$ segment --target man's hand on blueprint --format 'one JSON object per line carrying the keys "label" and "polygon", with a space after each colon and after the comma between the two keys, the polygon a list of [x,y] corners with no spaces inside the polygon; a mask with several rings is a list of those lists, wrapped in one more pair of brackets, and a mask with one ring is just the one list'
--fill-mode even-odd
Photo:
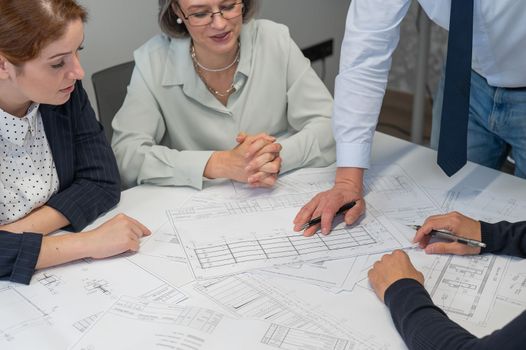
{"label": "man's hand on blueprint", "polygon": [[[318,194],[313,198],[299,211],[294,220],[294,231],[301,231],[304,225],[311,219],[321,216],[321,230],[323,234],[329,234],[332,228],[332,223],[336,213],[342,206],[356,200],[356,205],[345,213],[345,222],[349,225],[355,222],[365,211],[365,202],[363,199],[363,169],[355,168],[338,168],[336,174],[336,178],[334,186],[329,190]],[[308,227],[304,232],[304,236],[311,236],[320,228],[319,224]]]}

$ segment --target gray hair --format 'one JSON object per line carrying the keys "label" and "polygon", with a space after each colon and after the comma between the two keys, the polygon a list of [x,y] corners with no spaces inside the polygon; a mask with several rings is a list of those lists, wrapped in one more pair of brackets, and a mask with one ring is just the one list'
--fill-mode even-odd
{"label": "gray hair", "polygon": [[[158,20],[161,30],[170,37],[185,37],[189,35],[185,23],[179,24],[176,21],[178,17],[173,9],[172,3],[179,1],[177,0],[159,0],[159,11]],[[243,0],[243,22],[246,22],[252,18],[253,18],[259,6],[259,0]]]}

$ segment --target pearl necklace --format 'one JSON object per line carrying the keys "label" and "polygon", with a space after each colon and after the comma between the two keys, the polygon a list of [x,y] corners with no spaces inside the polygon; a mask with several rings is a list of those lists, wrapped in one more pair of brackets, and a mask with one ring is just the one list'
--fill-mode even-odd
{"label": "pearl necklace", "polygon": [[199,62],[196,56],[195,49],[194,45],[192,43],[191,48],[191,56],[194,63],[199,67],[205,71],[210,72],[220,72],[225,71],[232,67],[234,65],[239,62],[240,55],[240,51],[239,46],[237,51],[236,56],[232,62],[226,66],[221,68],[210,68],[203,65]]}
{"label": "pearl necklace", "polygon": [[209,91],[213,94],[220,97],[225,97],[230,96],[230,94],[234,92],[236,89],[233,83],[233,81],[231,85],[226,91],[222,92],[219,91],[212,88],[208,85],[203,77],[199,71],[198,70],[198,74],[201,78],[201,79]]}
{"label": "pearl necklace", "polygon": [[201,72],[201,68],[202,69],[209,72],[219,72],[224,71],[230,68],[235,64],[239,63],[240,53],[240,49],[238,45],[237,53],[234,61],[227,66],[223,68],[216,69],[212,69],[204,66],[198,62],[195,52],[194,46],[191,44],[191,56],[194,66],[194,68],[208,90],[213,94],[220,97],[227,97],[236,90],[233,80],[230,87],[226,91],[222,92],[214,89],[209,86],[206,81]]}

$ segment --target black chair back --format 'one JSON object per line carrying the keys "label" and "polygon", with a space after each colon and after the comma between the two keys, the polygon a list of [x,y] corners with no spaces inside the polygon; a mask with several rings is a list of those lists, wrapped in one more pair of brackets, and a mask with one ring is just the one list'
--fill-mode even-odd
{"label": "black chair back", "polygon": [[127,87],[129,84],[134,66],[134,61],[130,61],[114,66],[105,69],[97,72],[92,75],[92,82],[97,102],[97,108],[99,119],[104,128],[107,139],[111,144],[113,130],[111,126],[112,119],[123,104],[127,91]]}

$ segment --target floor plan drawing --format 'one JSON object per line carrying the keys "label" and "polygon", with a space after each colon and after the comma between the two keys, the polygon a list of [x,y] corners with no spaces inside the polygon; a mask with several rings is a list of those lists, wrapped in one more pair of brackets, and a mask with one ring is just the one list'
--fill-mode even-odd
{"label": "floor plan drawing", "polygon": [[[253,218],[263,214],[255,213],[248,215],[236,215],[222,217],[204,218],[199,215],[192,220],[182,221],[172,218],[194,276],[199,280],[222,277],[255,269],[285,264],[353,257],[407,247],[410,243],[386,217],[375,217],[371,210],[359,224],[352,226],[338,225],[331,234],[326,236],[318,233],[311,237],[305,237],[299,233],[292,231],[289,222],[292,216],[290,211],[275,211],[275,220],[266,220],[261,224],[248,230],[249,224],[242,226],[242,222],[248,223]],[[213,226],[213,230],[204,228]]]}
{"label": "floor plan drawing", "polygon": [[247,199],[235,200],[212,204],[205,206],[186,206],[176,209],[170,210],[168,214],[172,220],[178,222],[188,220],[214,218],[228,216],[241,215],[253,213],[261,213],[270,212],[281,209],[295,208],[299,208],[309,200],[315,193],[302,193],[298,194],[287,194],[269,197],[258,197]]}
{"label": "floor plan drawing", "polygon": [[416,224],[420,225],[428,216],[441,213],[442,209],[436,203],[430,195],[419,186],[415,182],[402,168],[395,164],[391,164],[386,166],[377,165],[368,170],[364,179],[364,185],[365,199],[368,205],[372,206],[385,215],[404,224]]}
{"label": "floor plan drawing", "polygon": [[457,211],[461,212],[465,215],[488,222],[495,222],[505,220],[512,222],[524,220],[524,214],[526,211],[526,201],[517,198],[509,197],[504,198],[498,195],[485,190],[475,189],[467,187],[447,191],[428,189],[429,192],[446,212],[453,211]]}
{"label": "floor plan drawing", "polygon": [[21,332],[35,324],[42,323],[46,323],[46,318],[48,314],[34,303],[16,290],[16,289],[9,286],[0,287],[0,309],[3,314],[11,316],[7,319],[3,319],[0,323],[0,345],[4,342],[8,343],[14,340],[17,334]]}
{"label": "floor plan drawing", "polygon": [[257,288],[243,279],[236,276],[226,278],[214,281],[200,283],[195,286],[197,290],[211,299],[235,316],[242,318],[248,318],[263,319],[281,324],[285,326],[315,331],[317,329],[325,330],[323,325],[312,322],[298,311],[293,309],[263,290]]}
{"label": "floor plan drawing", "polygon": [[484,325],[492,308],[508,264],[508,258],[491,255],[463,256],[437,255],[427,255],[421,251],[412,251],[409,255],[417,268],[425,274],[425,286],[436,305],[440,307],[453,319],[467,321],[480,325]]}
{"label": "floor plan drawing", "polygon": [[258,271],[257,274],[266,273],[317,285],[322,287],[329,288],[335,292],[343,290],[352,290],[356,282],[356,278],[361,271],[362,267],[367,261],[367,256],[360,256],[351,258],[322,261],[311,263],[282,265],[267,269]]}
{"label": "floor plan drawing", "polygon": [[278,349],[291,350],[300,350],[312,348],[322,350],[349,350],[351,345],[347,339],[333,337],[328,335],[312,334],[308,332],[278,325],[276,324],[272,324],[267,331],[261,341],[263,343]]}
{"label": "floor plan drawing", "polygon": [[100,293],[105,295],[109,295],[111,294],[111,290],[109,286],[109,282],[105,280],[93,279],[87,279],[85,280],[84,281],[84,287],[85,291],[89,294],[96,293]]}
{"label": "floor plan drawing", "polygon": [[371,337],[354,332],[341,326],[341,321],[308,304],[281,291],[273,285],[266,283],[267,277],[248,273],[229,277],[223,279],[200,282],[195,285],[196,290],[208,297],[234,316],[243,319],[254,319],[267,321],[283,327],[311,333],[321,333],[333,337],[351,340],[352,346],[348,349],[383,349],[387,345],[381,344]]}
{"label": "floor plan drawing", "polygon": [[522,309],[526,308],[526,260],[518,258],[510,258],[510,261],[506,273],[498,290],[497,298],[501,301],[505,302],[518,307]]}
{"label": "floor plan drawing", "polygon": [[[23,349],[32,348],[37,338],[44,335],[49,348],[65,349],[97,319],[97,315],[104,311],[123,295],[130,295],[150,300],[160,300],[170,303],[177,303],[187,298],[183,293],[125,259],[113,259],[104,260],[85,260],[35,272],[31,285],[8,284],[0,290],[0,302],[2,313],[9,324],[0,325],[0,349]],[[134,278],[140,279],[141,283],[136,283]]]}
{"label": "floor plan drawing", "polygon": [[[189,305],[183,306],[142,301],[134,298],[122,297],[109,310],[102,315],[71,349],[76,350],[93,350],[118,348],[129,349],[163,349],[167,348],[187,350],[238,349],[265,350],[275,349],[294,350],[380,350],[372,344],[368,344],[341,337],[337,337],[317,331],[307,331],[281,325],[263,320],[235,319],[216,311]],[[122,327],[111,327],[116,324]]]}
{"label": "floor plan drawing", "polygon": [[61,281],[59,277],[51,272],[45,272],[35,277],[38,282],[38,283],[47,288],[50,292],[51,293],[55,293],[56,288],[61,284]]}
{"label": "floor plan drawing", "polygon": [[147,237],[142,240],[140,249],[138,254],[162,258],[178,262],[186,262],[186,257],[178,237],[169,221],[168,220],[153,232],[151,236]]}
{"label": "floor plan drawing", "polygon": [[73,322],[73,327],[81,333],[85,332],[97,319],[102,313],[101,311],[100,313],[94,314],[87,317],[74,323]]}
{"label": "floor plan drawing", "polygon": [[[509,220],[526,212],[526,187],[516,186],[512,176],[497,181],[501,174],[491,171],[484,179],[460,178],[464,174],[476,174],[468,169],[447,180],[434,163],[408,165],[406,157],[413,151],[408,146],[380,159],[390,164],[373,165],[364,172],[364,198],[366,209],[353,224],[346,225],[340,213],[334,218],[330,234],[315,233],[309,237],[295,231],[293,222],[298,210],[317,194],[334,186],[336,168],[302,169],[281,174],[272,188],[252,188],[247,184],[222,179],[204,180],[202,190],[187,187],[141,184],[122,192],[122,202],[85,228],[88,232],[120,211],[144,224],[152,233],[140,238],[140,249],[102,259],[88,258],[34,271],[29,285],[0,280],[0,350],[167,350],[399,350],[407,348],[380,293],[375,293],[369,274],[372,266],[385,255],[399,249],[407,253],[413,265],[425,277],[422,283],[436,305],[453,321],[477,337],[483,337],[502,327],[526,310],[526,260],[487,253],[469,256],[427,254],[413,241],[415,234],[414,224],[422,224],[428,216],[459,208],[483,219],[502,217]],[[483,190],[467,188],[463,185],[484,185]],[[465,167],[485,172],[472,163]]]}
{"label": "floor plan drawing", "polygon": [[199,262],[200,266],[204,269],[250,261],[261,260],[266,260],[275,258],[303,256],[314,253],[325,252],[369,245],[377,243],[375,237],[368,233],[364,227],[360,226],[352,229],[348,228],[342,228],[335,230],[328,236],[319,234],[315,234],[312,238],[307,240],[303,237],[298,235],[285,235],[281,237],[233,242],[204,248],[199,248],[194,250],[196,256]]}

